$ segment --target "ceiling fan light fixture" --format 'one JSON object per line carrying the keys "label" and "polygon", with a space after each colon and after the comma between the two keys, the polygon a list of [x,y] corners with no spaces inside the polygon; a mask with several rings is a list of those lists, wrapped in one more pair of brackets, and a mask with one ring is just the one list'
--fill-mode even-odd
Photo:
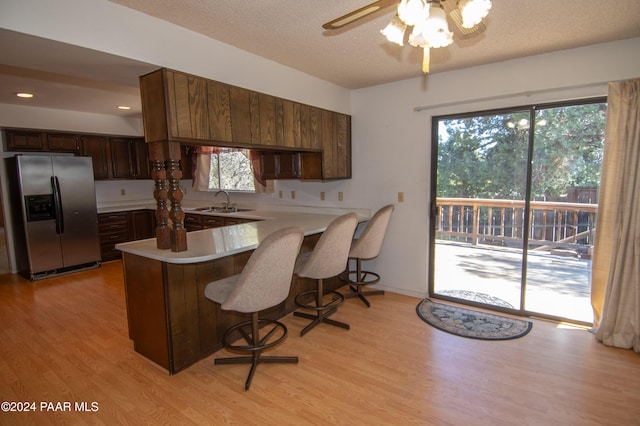
{"label": "ceiling fan light fixture", "polygon": [[429,73],[430,61],[430,48],[426,45],[423,50],[424,50],[423,54],[422,71],[425,75]]}
{"label": "ceiling fan light fixture", "polygon": [[401,20],[409,26],[414,26],[421,22],[425,21],[429,15],[430,4],[422,0],[401,0],[401,1],[397,9],[397,14]]}
{"label": "ceiling fan light fixture", "polygon": [[419,47],[426,47],[437,48],[449,46],[453,41],[453,33],[449,30],[446,18],[446,14],[442,8],[433,7],[427,20],[415,26],[409,38],[409,42],[412,46]]}
{"label": "ceiling fan light fixture", "polygon": [[491,0],[459,0],[458,7],[462,16],[462,26],[466,28],[471,28],[480,23],[483,18],[487,16],[492,6]]}
{"label": "ceiling fan light fixture", "polygon": [[387,39],[389,41],[397,44],[403,47],[404,36],[407,25],[401,20],[397,14],[396,14],[392,20],[389,23],[381,32]]}

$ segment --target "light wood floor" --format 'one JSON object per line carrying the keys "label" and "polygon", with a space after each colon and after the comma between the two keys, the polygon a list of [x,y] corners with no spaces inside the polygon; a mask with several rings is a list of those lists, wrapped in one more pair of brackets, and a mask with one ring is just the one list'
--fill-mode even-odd
{"label": "light wood floor", "polygon": [[[291,331],[288,340],[270,353],[300,356],[299,365],[259,365],[249,393],[243,390],[248,366],[214,366],[211,356],[173,377],[135,352],[128,337],[121,262],[115,261],[93,270],[31,283],[11,274],[0,276],[0,396],[3,401],[36,402],[36,413],[0,413],[0,425],[38,424],[217,425],[221,424],[258,425],[362,425],[640,425],[640,357],[631,351],[609,348],[597,343],[588,331],[535,320],[533,330],[526,337],[512,341],[490,342],[460,338],[435,329],[422,322],[414,311],[419,299],[393,294],[373,297],[370,310],[353,298],[343,305],[334,318],[351,323],[351,331],[321,325],[302,338],[298,335],[306,320],[288,315],[284,321]],[[40,403],[71,402],[71,412],[41,412]],[[74,404],[84,402],[96,412],[76,412]],[[214,356],[230,355],[223,350]]]}

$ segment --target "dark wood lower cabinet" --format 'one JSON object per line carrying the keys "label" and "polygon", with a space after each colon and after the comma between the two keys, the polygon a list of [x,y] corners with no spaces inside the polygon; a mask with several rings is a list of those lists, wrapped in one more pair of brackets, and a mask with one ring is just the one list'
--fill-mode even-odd
{"label": "dark wood lower cabinet", "polygon": [[115,245],[119,243],[155,237],[155,210],[141,209],[143,210],[126,211],[106,213],[102,213],[98,215],[98,219],[102,261],[116,260],[121,258],[121,252],[115,249]]}
{"label": "dark wood lower cabinet", "polygon": [[[250,316],[222,310],[221,306],[204,298],[204,289],[209,282],[224,278],[241,272],[253,251],[249,251],[218,259],[192,264],[171,264],[127,253],[123,254],[129,334],[136,351],[164,368],[171,374],[176,373],[222,348],[222,335],[227,328],[241,321],[248,320]],[[288,298],[282,304],[261,313],[261,317],[276,319],[284,316],[296,309],[294,297],[302,291],[316,288],[316,281],[294,277]],[[301,252],[313,250],[321,233],[305,237]],[[336,289],[344,283],[338,279],[325,280],[325,289]]]}

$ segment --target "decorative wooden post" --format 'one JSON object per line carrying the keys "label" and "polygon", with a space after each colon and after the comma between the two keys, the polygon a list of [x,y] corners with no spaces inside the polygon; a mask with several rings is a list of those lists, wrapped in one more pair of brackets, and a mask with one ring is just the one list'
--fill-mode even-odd
{"label": "decorative wooden post", "polygon": [[158,160],[152,160],[152,177],[155,183],[154,198],[156,201],[156,231],[157,249],[167,249],[171,248],[168,220],[169,216],[169,211],[167,207],[167,201],[168,195],[166,187],[166,172],[163,161]]}
{"label": "decorative wooden post", "polygon": [[[148,143],[152,170],[152,177],[155,183],[154,196],[156,203],[156,240],[158,249],[170,249],[174,252],[187,251],[186,229],[184,227],[184,213],[181,208],[181,202],[183,195],[180,186],[180,179],[182,175],[180,168],[180,147],[179,143],[165,141]],[[171,204],[170,209],[167,202]]]}
{"label": "decorative wooden post", "polygon": [[[172,227],[170,232],[171,250],[177,252],[186,251],[187,247],[186,230],[184,226],[184,221],[185,215],[181,207],[181,201],[183,198],[183,193],[180,187],[180,179],[182,175],[180,168],[180,161],[178,156],[178,159],[169,158],[166,162],[165,167],[167,174],[169,186],[169,190],[168,197],[171,202],[171,208],[169,215],[172,222]],[[179,151],[179,143],[178,148]]]}

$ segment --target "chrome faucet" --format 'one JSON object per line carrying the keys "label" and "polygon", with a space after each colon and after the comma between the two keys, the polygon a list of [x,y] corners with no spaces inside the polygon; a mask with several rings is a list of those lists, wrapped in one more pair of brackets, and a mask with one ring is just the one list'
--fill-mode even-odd
{"label": "chrome faucet", "polygon": [[224,193],[226,196],[226,202],[224,205],[224,209],[227,210],[231,208],[230,198],[230,194],[225,190],[220,190],[215,193],[214,198],[218,198],[217,197],[220,193]]}

